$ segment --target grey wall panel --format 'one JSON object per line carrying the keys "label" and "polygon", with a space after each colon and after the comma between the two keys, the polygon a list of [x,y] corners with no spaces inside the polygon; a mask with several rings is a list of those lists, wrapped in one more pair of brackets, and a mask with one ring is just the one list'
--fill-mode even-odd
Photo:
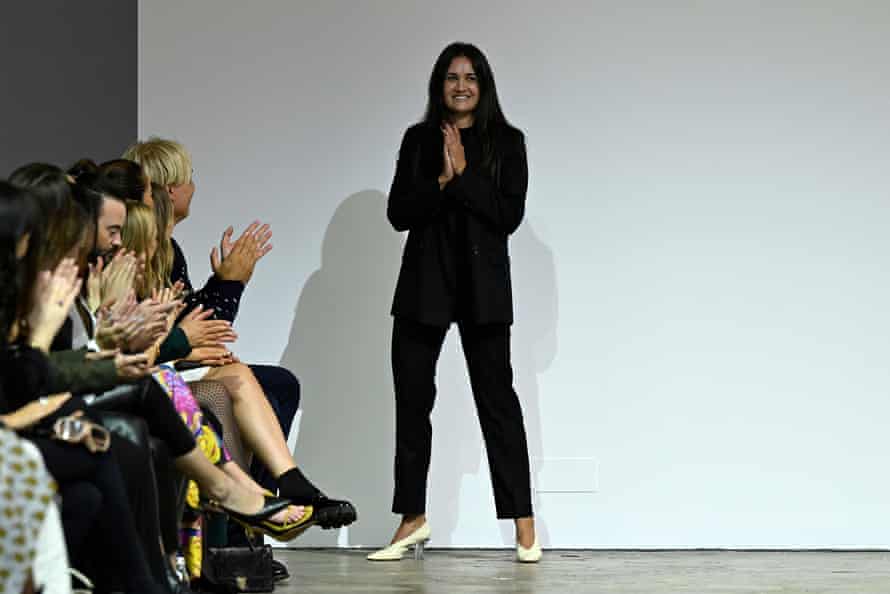
{"label": "grey wall panel", "polygon": [[115,157],[135,138],[137,127],[137,0],[93,0],[86,2],[56,1],[6,2],[0,24],[0,74],[3,78],[0,95],[0,176],[6,177],[16,166],[35,160],[52,162],[64,166],[83,156],[103,160]]}

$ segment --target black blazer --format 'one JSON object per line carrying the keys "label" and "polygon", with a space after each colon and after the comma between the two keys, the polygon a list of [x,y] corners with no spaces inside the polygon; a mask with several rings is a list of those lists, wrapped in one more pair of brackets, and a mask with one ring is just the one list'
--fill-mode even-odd
{"label": "black blazer", "polygon": [[519,226],[524,214],[528,175],[524,137],[520,131],[506,127],[494,131],[499,157],[494,177],[481,168],[481,144],[474,128],[460,131],[468,160],[464,173],[454,178],[440,191],[437,179],[442,170],[443,136],[440,130],[419,124],[408,129],[403,137],[395,174],[387,205],[387,217],[397,231],[409,230],[391,312],[395,316],[433,325],[446,326],[455,320],[476,323],[513,323],[513,311],[508,238]]}

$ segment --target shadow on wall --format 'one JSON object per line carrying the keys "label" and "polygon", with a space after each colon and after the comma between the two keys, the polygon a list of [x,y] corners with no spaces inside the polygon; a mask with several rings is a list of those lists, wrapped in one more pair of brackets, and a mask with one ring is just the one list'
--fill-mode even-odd
{"label": "shadow on wall", "polygon": [[[367,190],[349,196],[337,207],[322,241],[321,267],[310,276],[299,299],[289,340],[280,364],[295,371],[303,385],[302,413],[294,459],[328,496],[348,498],[357,506],[359,520],[348,529],[348,544],[353,545],[378,545],[389,537],[397,522],[391,512],[394,439],[394,411],[390,356],[391,319],[389,312],[400,260],[402,240],[385,218],[385,196],[379,191]],[[292,544],[302,546],[337,546],[339,532],[311,530]]]}

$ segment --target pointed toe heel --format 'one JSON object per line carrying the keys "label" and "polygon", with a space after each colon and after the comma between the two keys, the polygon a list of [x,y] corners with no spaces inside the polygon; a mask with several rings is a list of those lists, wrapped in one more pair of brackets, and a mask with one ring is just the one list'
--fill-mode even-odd
{"label": "pointed toe heel", "polygon": [[542,550],[538,541],[536,538],[533,544],[530,548],[526,548],[517,542],[517,561],[521,563],[537,563],[542,557]]}
{"label": "pointed toe heel", "polygon": [[431,531],[428,523],[425,523],[407,537],[393,543],[387,547],[377,551],[368,555],[367,559],[371,561],[397,561],[402,559],[409,548],[414,547],[414,560],[422,560],[424,557],[424,551],[425,543],[430,539]]}

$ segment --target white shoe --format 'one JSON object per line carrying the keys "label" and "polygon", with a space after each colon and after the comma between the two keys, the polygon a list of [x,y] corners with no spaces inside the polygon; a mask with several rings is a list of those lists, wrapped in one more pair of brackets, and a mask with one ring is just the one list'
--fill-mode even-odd
{"label": "white shoe", "polygon": [[517,561],[521,563],[536,563],[542,558],[542,550],[536,536],[533,544],[530,548],[526,548],[517,542]]}
{"label": "white shoe", "polygon": [[424,544],[430,539],[431,531],[428,522],[425,523],[408,536],[382,549],[368,555],[367,559],[371,561],[392,561],[401,560],[406,552],[411,546],[415,546],[415,559],[422,559]]}

